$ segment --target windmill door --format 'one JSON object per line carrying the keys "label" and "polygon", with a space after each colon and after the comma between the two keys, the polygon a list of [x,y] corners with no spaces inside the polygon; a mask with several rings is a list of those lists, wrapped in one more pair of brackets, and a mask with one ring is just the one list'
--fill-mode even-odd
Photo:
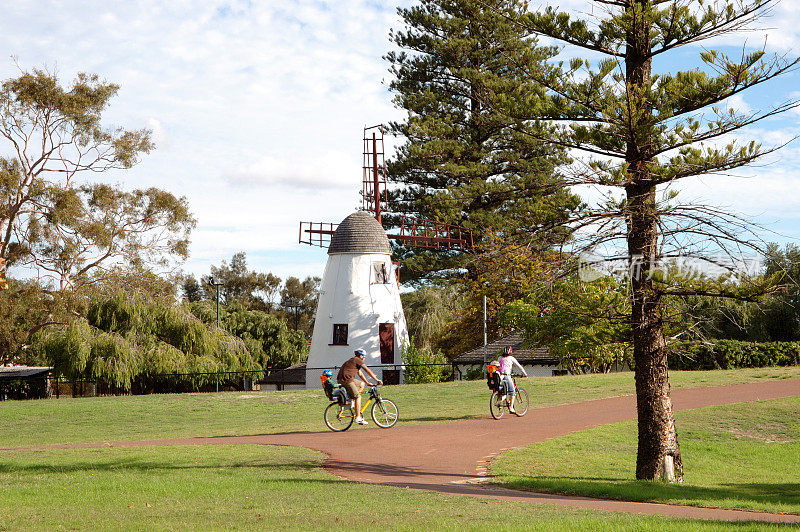
{"label": "windmill door", "polygon": [[[379,326],[379,336],[381,360],[381,364],[395,364],[394,353],[394,323],[381,323]],[[383,369],[381,377],[385,384],[399,384],[400,377],[399,370],[395,369]]]}
{"label": "windmill door", "polygon": [[394,364],[395,360],[394,355],[394,323],[381,323],[379,326],[380,352],[382,364]]}

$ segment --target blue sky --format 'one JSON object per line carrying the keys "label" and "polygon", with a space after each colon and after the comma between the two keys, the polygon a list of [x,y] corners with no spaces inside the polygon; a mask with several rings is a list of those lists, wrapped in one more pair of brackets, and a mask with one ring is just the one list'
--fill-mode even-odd
{"label": "blue sky", "polygon": [[[128,188],[157,186],[187,197],[199,223],[193,234],[190,259],[183,269],[200,275],[238,251],[247,251],[249,266],[281,276],[321,275],[326,257],[324,250],[297,244],[298,221],[339,221],[359,206],[362,127],[403,117],[391,104],[386,63],[380,58],[389,48],[388,29],[401,27],[395,8],[412,2],[381,2],[364,0],[235,2],[29,2],[19,0],[4,7],[0,47],[7,55],[0,63],[0,78],[6,79],[19,74],[12,55],[23,69],[46,66],[68,83],[78,71],[93,72],[122,86],[107,115],[109,125],[152,128],[158,148],[133,169],[104,176]],[[707,177],[684,184],[684,195],[705,199],[757,219],[781,235],[765,235],[766,240],[800,240],[800,178],[800,143],[796,142],[762,166],[737,172],[737,177]],[[747,44],[761,45],[766,33],[768,46],[778,53],[800,54],[800,13],[792,9],[793,0],[784,0],[761,26],[769,29],[747,34]],[[738,108],[757,109],[800,93],[797,72],[731,103]],[[750,134],[768,144],[800,134],[799,111],[758,125]],[[591,2],[570,0],[559,3],[567,10],[590,12]],[[741,36],[710,44],[739,49],[745,40]]]}

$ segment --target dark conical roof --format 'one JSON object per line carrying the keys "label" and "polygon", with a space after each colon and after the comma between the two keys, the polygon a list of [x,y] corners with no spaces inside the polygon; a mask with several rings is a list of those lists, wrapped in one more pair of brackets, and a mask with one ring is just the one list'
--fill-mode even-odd
{"label": "dark conical roof", "polygon": [[385,231],[379,222],[372,216],[364,211],[357,211],[346,218],[339,224],[331,239],[328,254],[343,253],[382,253],[391,254],[391,249]]}

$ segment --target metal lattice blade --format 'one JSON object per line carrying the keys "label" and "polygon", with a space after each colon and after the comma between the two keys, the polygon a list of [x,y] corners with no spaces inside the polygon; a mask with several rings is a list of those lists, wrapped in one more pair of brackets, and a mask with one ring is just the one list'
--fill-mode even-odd
{"label": "metal lattice blade", "polygon": [[[402,216],[397,233],[387,234],[388,238],[402,242],[405,246],[426,248],[447,251],[463,251],[470,252],[474,250],[473,236],[472,231],[464,227],[440,222],[434,220]],[[372,213],[378,222],[382,224],[382,213],[388,212],[388,196],[385,160],[384,135],[384,125],[364,127],[363,148],[363,174],[361,195],[362,199],[362,210]],[[326,248],[330,246],[332,236],[339,224],[324,222],[300,222],[299,243]]]}
{"label": "metal lattice blade", "polygon": [[474,247],[472,231],[461,226],[446,224],[433,220],[403,216],[400,222],[399,233],[386,235],[391,239],[398,240],[407,246],[420,247],[448,251],[472,251]]}
{"label": "metal lattice blade", "polygon": [[363,168],[362,191],[362,209],[373,213],[375,218],[380,222],[382,213],[387,210],[388,204],[384,141],[384,128],[382,124],[377,126],[365,127],[364,132]]}
{"label": "metal lattice blade", "polygon": [[299,235],[299,243],[326,248],[330,245],[331,238],[336,229],[338,224],[326,222],[300,222]]}

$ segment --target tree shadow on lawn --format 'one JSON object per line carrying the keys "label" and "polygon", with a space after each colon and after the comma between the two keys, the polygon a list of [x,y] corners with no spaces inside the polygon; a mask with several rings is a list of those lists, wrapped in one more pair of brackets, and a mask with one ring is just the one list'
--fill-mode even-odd
{"label": "tree shadow on lawn", "polygon": [[[397,425],[403,425],[421,423],[451,422],[458,421],[480,419],[485,419],[489,417],[489,414],[483,415],[459,415],[447,416],[449,415],[404,417],[401,412]],[[218,438],[241,437],[278,436],[285,435],[308,434],[330,433],[334,432],[326,428],[322,422],[319,430],[284,430],[272,432],[264,432],[249,434],[227,434],[208,436],[199,436],[196,438],[204,438],[211,439]],[[382,430],[377,427],[371,426],[367,430],[373,429]],[[365,414],[365,419],[369,419],[369,414]],[[359,429],[364,431],[364,428]]]}
{"label": "tree shadow on lawn", "polygon": [[432,477],[463,480],[476,478],[474,474],[433,471],[411,467],[401,466],[390,464],[362,462],[334,459],[328,459],[325,463],[325,468],[331,470],[335,473],[343,471],[372,474],[393,478],[399,477],[412,478],[421,478]]}
{"label": "tree shadow on lawn", "polygon": [[59,474],[79,472],[123,472],[127,471],[144,472],[152,472],[162,470],[220,470],[244,468],[255,469],[268,469],[274,471],[318,471],[322,469],[321,464],[304,460],[282,460],[278,461],[268,460],[245,460],[228,463],[223,463],[212,461],[208,463],[178,464],[169,461],[151,460],[136,458],[121,458],[113,460],[83,461],[66,464],[37,464],[17,465],[5,463],[0,463],[0,474],[27,473],[50,473]]}
{"label": "tree shadow on lawn", "polygon": [[486,418],[489,414],[488,411],[486,415],[457,415],[449,416],[445,415],[433,416],[418,416],[407,418],[401,418],[399,422],[409,423],[414,422],[444,422]]}
{"label": "tree shadow on lawn", "polygon": [[534,478],[521,478],[517,477],[505,482],[498,478],[503,486],[515,489],[588,496],[633,501],[646,501],[703,506],[735,507],[751,509],[782,505],[782,510],[800,514],[800,483],[744,483],[740,484],[726,483],[721,486],[709,487],[696,486],[689,484],[669,484],[658,482],[588,477],[557,477],[539,476]]}

